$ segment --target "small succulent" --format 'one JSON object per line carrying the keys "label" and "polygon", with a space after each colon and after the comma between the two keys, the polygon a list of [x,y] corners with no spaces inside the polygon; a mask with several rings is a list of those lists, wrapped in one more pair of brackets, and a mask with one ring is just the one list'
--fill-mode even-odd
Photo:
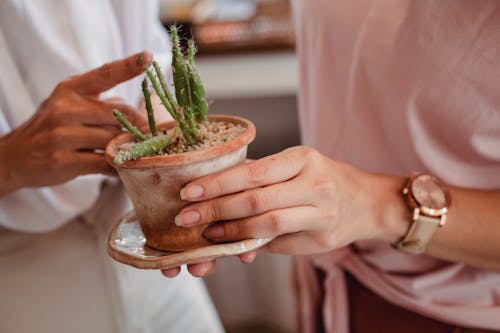
{"label": "small succulent", "polygon": [[173,25],[170,28],[172,47],[172,69],[174,80],[175,100],[168,88],[163,74],[157,62],[153,60],[152,66],[145,66],[146,77],[142,83],[142,87],[148,118],[148,122],[152,137],[149,138],[133,125],[117,109],[113,110],[114,115],[130,133],[134,135],[138,141],[130,150],[120,151],[115,158],[115,163],[120,164],[128,160],[158,154],[164,151],[176,139],[166,134],[159,134],[157,129],[152,106],[148,80],[164,106],[176,123],[174,133],[180,133],[188,145],[195,144],[201,139],[199,135],[199,125],[207,119],[208,105],[204,88],[194,62],[194,58],[196,51],[195,42],[191,39],[188,43],[187,57],[183,54],[180,45],[177,26]]}

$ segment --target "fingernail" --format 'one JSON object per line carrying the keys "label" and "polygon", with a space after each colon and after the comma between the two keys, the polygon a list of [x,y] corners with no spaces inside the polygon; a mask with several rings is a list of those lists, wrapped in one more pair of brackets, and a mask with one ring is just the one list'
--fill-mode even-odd
{"label": "fingernail", "polygon": [[152,60],[152,56],[151,52],[147,51],[140,52],[142,53],[137,54],[136,59],[135,58],[136,65],[141,66],[141,67],[145,65],[149,66],[150,65]]}
{"label": "fingernail", "polygon": [[204,235],[206,238],[213,239],[218,239],[224,237],[225,233],[224,227],[221,225],[215,225],[210,227],[205,230]]}
{"label": "fingernail", "polygon": [[162,270],[163,275],[168,278],[175,278],[180,272],[180,267],[176,267],[178,268],[170,268]]}
{"label": "fingernail", "polygon": [[144,63],[144,53],[140,53],[136,58],[136,64],[139,65],[143,65]]}
{"label": "fingernail", "polygon": [[199,221],[201,216],[200,215],[197,210],[189,210],[180,213],[176,215],[174,220],[176,225],[179,226],[189,226]]}
{"label": "fingernail", "polygon": [[194,199],[202,196],[204,192],[204,188],[198,185],[192,185],[181,189],[180,194],[181,199],[186,200],[190,199]]}

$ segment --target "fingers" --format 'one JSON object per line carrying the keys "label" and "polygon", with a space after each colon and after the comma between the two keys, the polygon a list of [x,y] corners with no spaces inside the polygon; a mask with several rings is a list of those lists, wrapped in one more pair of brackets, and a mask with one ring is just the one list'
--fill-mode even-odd
{"label": "fingers", "polygon": [[[93,102],[101,106],[102,109],[106,110],[106,114],[112,115],[112,110],[117,109],[133,124],[138,127],[142,126],[147,124],[146,112],[141,112],[141,108],[137,109],[126,104],[126,102],[123,98],[119,97],[115,97],[102,100],[93,100]],[[114,123],[117,123],[116,118]]]}
{"label": "fingers", "polygon": [[315,207],[309,206],[302,206],[278,210],[274,210],[263,214],[240,220],[216,223],[207,228],[204,233],[205,237],[218,242],[228,242],[251,238],[274,237],[285,234],[298,232],[307,229],[311,229],[315,228],[315,221],[320,219],[318,211]]}
{"label": "fingers", "polygon": [[90,152],[78,152],[74,154],[73,153],[74,157],[72,167],[75,173],[79,175],[90,174],[102,174],[115,176],[115,172],[113,168],[108,164],[103,155]]}
{"label": "fingers", "polygon": [[55,134],[60,142],[60,146],[66,148],[73,150],[89,150],[104,149],[110,140],[121,132],[118,128],[108,127],[62,127],[55,130]]}
{"label": "fingers", "polygon": [[77,98],[73,98],[58,104],[57,110],[51,113],[50,124],[59,126],[66,125],[82,125],[99,126],[103,125],[108,126],[121,127],[120,122],[113,116],[113,109],[119,109],[135,126],[140,126],[146,123],[146,118],[136,109],[126,104],[116,103],[112,103],[89,98],[83,98],[79,96]]}
{"label": "fingers", "polygon": [[[214,273],[216,268],[216,264],[215,259],[211,261],[187,265],[188,272],[192,275],[196,277],[201,277],[209,275]],[[176,277],[181,271],[181,266],[174,267],[160,270],[165,277],[172,278]]]}
{"label": "fingers", "polygon": [[148,124],[145,115],[140,114],[139,110],[126,104],[120,103],[113,103],[96,100],[91,100],[90,102],[93,106],[93,112],[88,112],[81,115],[82,123],[89,125],[120,125],[119,121],[114,117],[113,112],[114,109],[118,109],[131,123],[138,127]]}
{"label": "fingers", "polygon": [[177,266],[179,267],[175,267],[166,269],[162,269],[161,271],[164,276],[168,278],[173,278],[177,276],[180,272],[181,271],[181,267]]}
{"label": "fingers", "polygon": [[304,164],[303,158],[300,154],[300,147],[294,147],[277,154],[249,163],[244,163],[230,169],[201,178],[192,182],[181,190],[180,195],[183,200],[194,201],[204,200],[257,187],[264,186],[288,180],[296,176],[301,170]]}
{"label": "fingers", "polygon": [[[116,105],[112,108],[114,109],[118,109],[134,126],[139,127],[143,126],[148,124],[145,114],[139,112],[137,109],[129,107],[129,106],[121,104],[122,105]],[[114,120],[118,122],[116,119]]]}
{"label": "fingers", "polygon": [[125,104],[126,102],[123,98],[119,97],[112,97],[108,98],[102,99],[103,102],[108,103],[121,104]]}
{"label": "fingers", "polygon": [[252,263],[255,259],[257,255],[257,251],[255,250],[254,250],[238,255],[238,256],[241,262],[248,264]]}
{"label": "fingers", "polygon": [[190,226],[209,223],[217,221],[241,219],[250,216],[261,214],[271,210],[303,205],[309,203],[310,192],[303,190],[304,186],[300,186],[297,179],[296,180],[280,183],[261,188],[250,190],[232,195],[228,195],[209,200],[204,201],[187,206],[175,217],[175,223],[179,226]]}
{"label": "fingers", "polygon": [[149,65],[152,60],[152,53],[145,51],[123,59],[106,64],[100,67],[80,75],[72,77],[64,82],[63,84],[67,87],[74,90],[83,95],[93,96],[105,91],[120,83],[128,80],[144,72],[144,65]]}
{"label": "fingers", "polygon": [[211,260],[213,261],[203,262],[204,263],[191,264],[187,266],[188,272],[192,275],[196,277],[200,277],[209,275],[214,273],[216,268],[216,264],[215,260]]}

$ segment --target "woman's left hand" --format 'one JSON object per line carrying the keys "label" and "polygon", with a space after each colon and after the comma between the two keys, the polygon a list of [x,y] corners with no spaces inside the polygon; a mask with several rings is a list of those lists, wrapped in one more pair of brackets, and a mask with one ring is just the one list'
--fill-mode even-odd
{"label": "woman's left hand", "polygon": [[[363,172],[349,165],[332,160],[311,148],[301,146],[288,149],[280,153],[195,180],[184,187],[181,191],[182,198],[193,203],[183,208],[176,218],[176,223],[180,226],[188,227],[200,224],[217,222],[205,230],[205,237],[218,242],[236,241],[249,238],[274,237],[274,240],[263,247],[266,251],[285,254],[308,254],[325,252],[348,245],[354,241],[364,239],[382,239],[394,242],[404,231],[404,223],[399,227],[393,228],[384,223],[387,211],[404,211],[404,200],[398,195],[403,179],[398,177],[380,176]],[[213,268],[215,263],[205,264]]]}

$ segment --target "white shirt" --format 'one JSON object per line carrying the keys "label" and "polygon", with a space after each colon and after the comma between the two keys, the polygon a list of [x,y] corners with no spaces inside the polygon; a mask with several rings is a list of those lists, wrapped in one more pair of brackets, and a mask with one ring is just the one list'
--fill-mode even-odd
{"label": "white shirt", "polygon": [[[116,60],[146,49],[152,51],[160,64],[170,63],[170,45],[166,34],[158,19],[157,1],[117,0],[78,0],[68,1],[46,0],[42,1],[14,0],[1,0],[0,5],[0,121],[0,135],[6,134],[33,116],[41,102],[48,97],[57,83],[69,76],[84,72],[108,62]],[[100,175],[86,175],[59,186],[39,188],[23,188],[0,199],[0,225],[15,230],[31,232],[43,232],[57,228],[67,221],[89,209],[99,197],[101,183],[104,177]],[[140,98],[140,78],[136,78],[105,93],[103,97],[119,96],[136,106]],[[9,156],[0,156],[2,162]]]}
{"label": "white shirt", "polygon": [[[157,271],[138,270],[112,261],[106,253],[107,227],[131,206],[121,186],[100,187],[104,176],[88,175],[59,186],[40,188],[24,188],[0,199],[0,225],[13,230],[44,233],[32,234],[0,229],[0,332],[7,332],[170,332],[224,332],[201,280],[193,278],[186,273],[175,279],[167,280]],[[69,76],[80,73],[146,49],[152,51],[162,67],[170,63],[170,45],[166,34],[158,19],[157,2],[136,0],[0,0],[0,135],[4,135],[32,116],[57,83]],[[140,77],[109,90],[103,97],[119,96],[136,105],[140,97]],[[9,157],[1,155],[0,164]],[[80,219],[72,219],[81,214],[85,217]]]}

